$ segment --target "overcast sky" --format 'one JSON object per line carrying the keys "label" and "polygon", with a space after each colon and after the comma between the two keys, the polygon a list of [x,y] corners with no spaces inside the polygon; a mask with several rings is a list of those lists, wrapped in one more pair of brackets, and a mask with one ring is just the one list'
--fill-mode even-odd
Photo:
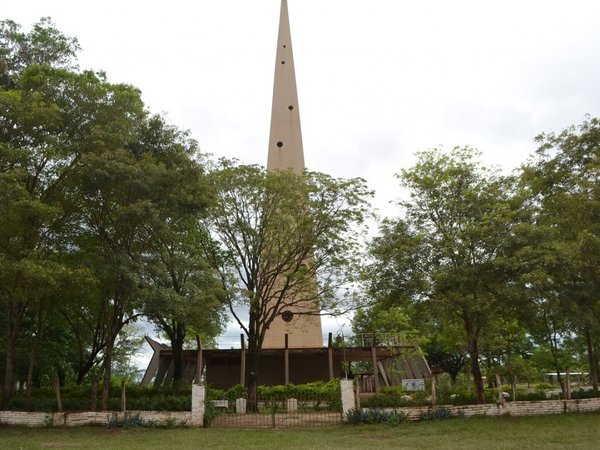
{"label": "overcast sky", "polygon": [[[396,215],[389,203],[401,194],[392,175],[414,164],[414,152],[440,146],[470,145],[482,151],[485,163],[500,166],[508,171],[519,166],[536,149],[532,138],[544,131],[557,131],[582,121],[586,114],[600,116],[600,1],[456,0],[288,0],[307,168],[343,177],[364,177],[376,192],[375,204],[383,215]],[[80,67],[106,71],[110,81],[129,83],[139,87],[151,112],[166,112],[172,123],[191,130],[204,152],[237,158],[243,162],[266,165],[271,101],[280,0],[113,1],[77,2],[64,0],[22,0],[3,3],[0,13],[27,28],[42,16],[51,16],[60,30],[79,39],[81,46]]]}

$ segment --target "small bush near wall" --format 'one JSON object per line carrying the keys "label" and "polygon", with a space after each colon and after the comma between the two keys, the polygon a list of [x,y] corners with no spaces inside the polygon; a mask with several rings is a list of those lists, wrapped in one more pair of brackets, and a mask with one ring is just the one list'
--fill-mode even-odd
{"label": "small bush near wall", "polygon": [[[184,389],[174,390],[169,388],[161,389],[141,387],[137,385],[126,385],[127,410],[161,411],[191,411],[191,389]],[[92,386],[68,386],[61,389],[61,395],[64,411],[86,411],[91,409]],[[44,412],[55,412],[57,408],[56,395],[52,388],[33,389],[31,411]],[[121,395],[120,386],[111,386],[109,393],[108,410],[117,411],[121,410],[120,399]],[[15,394],[11,400],[10,409],[14,411],[25,411],[26,398],[24,394]],[[98,390],[97,407],[99,409],[101,392]]]}
{"label": "small bush near wall", "polygon": [[404,398],[398,395],[387,395],[377,395],[373,396],[361,401],[362,406],[366,408],[391,408],[404,407],[415,406],[419,403],[415,403],[412,399]]}
{"label": "small bush near wall", "polygon": [[459,413],[455,413],[448,408],[440,407],[431,408],[426,411],[419,412],[418,418],[423,421],[430,420],[437,420],[450,419],[455,417],[459,417],[463,416]]}
{"label": "small bush near wall", "polygon": [[[315,398],[319,397],[328,398],[340,398],[340,391],[339,380],[334,380],[327,382],[321,381],[299,385],[290,384],[286,385],[266,386],[258,386],[257,392],[259,397],[264,398]],[[221,399],[234,400],[238,398],[247,398],[247,389],[239,384],[225,390],[214,389],[209,387],[207,395],[209,399],[216,400]]]}
{"label": "small bush near wall", "polygon": [[537,392],[521,393],[517,395],[517,399],[520,401],[535,401],[546,400],[547,398],[546,394],[542,391],[535,391]]}
{"label": "small bush near wall", "polygon": [[596,390],[590,390],[578,389],[580,390],[573,391],[571,394],[571,398],[574,399],[580,399],[595,398],[600,397],[600,391]]}
{"label": "small bush near wall", "polygon": [[107,425],[108,428],[173,428],[186,426],[186,421],[181,422],[171,416],[162,421],[149,420],[141,417],[139,413],[121,418],[117,416],[110,419]]}
{"label": "small bush near wall", "polygon": [[346,415],[347,423],[352,425],[369,424],[384,424],[397,425],[406,422],[408,419],[408,414],[396,411],[386,411],[379,409],[367,409],[361,410],[351,409]]}

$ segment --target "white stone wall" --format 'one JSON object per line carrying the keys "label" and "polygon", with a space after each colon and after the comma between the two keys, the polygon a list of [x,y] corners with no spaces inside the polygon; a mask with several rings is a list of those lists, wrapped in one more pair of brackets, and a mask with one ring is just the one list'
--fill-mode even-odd
{"label": "white stone wall", "polygon": [[[159,411],[97,412],[57,413],[0,411],[0,424],[36,427],[49,426],[70,426],[99,425],[106,426],[112,420],[122,421],[127,418],[137,417],[144,422],[151,422],[159,424],[171,423],[177,426],[202,426],[204,411],[204,401],[205,391],[203,386],[198,386],[193,406],[196,410],[191,412]],[[508,402],[503,406],[494,404],[478,405],[462,405],[458,406],[440,405],[458,414],[461,413],[466,417],[486,415],[491,416],[498,416],[508,414],[515,416],[523,416],[553,414],[559,414],[567,412],[585,412],[600,411],[600,397],[590,399],[568,400],[522,401]],[[347,411],[354,408],[354,396],[351,380],[341,380],[344,419]],[[428,411],[429,407],[404,407],[394,409],[408,414],[410,420],[418,420],[419,413]],[[386,410],[393,411],[392,407]]]}
{"label": "white stone wall", "polygon": [[52,425],[52,418],[53,414],[34,412],[0,411],[0,424],[7,425],[36,426]]}
{"label": "white stone wall", "polygon": [[177,426],[191,425],[191,413],[186,411],[181,412],[177,411],[140,411],[114,412],[95,412],[59,413],[21,412],[7,411],[0,411],[0,424],[5,425],[15,425],[36,427],[47,426],[61,426],[108,425],[111,420],[123,421],[127,418],[137,417],[144,422],[152,422],[158,424],[172,423]]}
{"label": "white stone wall", "polygon": [[[457,406],[447,405],[437,405],[458,414],[464,415],[465,417],[480,416],[484,415],[489,416],[497,416],[508,414],[515,416],[526,416],[537,415],[558,414],[568,412],[585,412],[600,411],[600,398],[590,398],[592,399],[568,400],[517,401],[513,402],[507,402],[503,405],[498,405],[494,403],[482,405],[461,405]],[[408,414],[409,420],[417,420],[421,412],[426,412],[430,407],[403,407],[399,408],[383,408],[389,412],[394,410]]]}

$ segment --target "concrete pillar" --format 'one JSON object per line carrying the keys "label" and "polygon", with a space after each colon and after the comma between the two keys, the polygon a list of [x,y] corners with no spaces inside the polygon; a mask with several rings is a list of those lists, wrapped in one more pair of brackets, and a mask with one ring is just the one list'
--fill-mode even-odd
{"label": "concrete pillar", "polygon": [[246,414],[247,408],[247,400],[244,398],[237,398],[235,402],[236,413],[239,414]]}
{"label": "concrete pillar", "polygon": [[203,385],[193,384],[192,387],[192,402],[191,421],[190,425],[193,426],[202,427],[205,409],[205,388]]}
{"label": "concrete pillar", "polygon": [[291,398],[287,399],[287,411],[290,412],[296,412],[298,409],[298,400],[294,398]]}
{"label": "concrete pillar", "polygon": [[353,380],[342,379],[340,382],[341,397],[342,403],[342,407],[343,421],[347,420],[347,415],[349,411],[355,407],[355,403],[353,385]]}

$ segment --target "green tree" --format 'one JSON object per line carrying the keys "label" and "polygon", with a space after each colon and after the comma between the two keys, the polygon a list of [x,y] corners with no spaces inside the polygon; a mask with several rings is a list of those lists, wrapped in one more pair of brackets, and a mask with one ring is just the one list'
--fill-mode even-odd
{"label": "green tree", "polygon": [[587,118],[578,127],[573,126],[559,133],[542,134],[536,138],[539,145],[537,152],[525,166],[521,178],[521,186],[531,212],[531,227],[525,231],[533,243],[523,248],[523,260],[528,262],[525,279],[532,300],[536,305],[539,328],[545,328],[548,342],[555,357],[556,370],[559,371],[557,352],[565,338],[575,335],[580,336],[586,344],[590,372],[594,388],[598,390],[599,360],[597,349],[600,342],[600,122],[597,118]]}
{"label": "green tree", "polygon": [[151,238],[151,245],[143,255],[144,276],[146,287],[149,291],[143,307],[144,314],[169,339],[174,357],[173,382],[176,387],[182,380],[184,364],[183,351],[185,343],[196,335],[201,336],[204,342],[210,341],[221,332],[225,321],[222,286],[218,274],[204,258],[203,249],[210,245],[208,236],[202,224],[202,219],[206,217],[209,205],[214,201],[204,169],[204,163],[197,150],[197,144],[186,133],[166,124],[162,118],[157,116],[150,119],[143,128],[141,141],[134,146],[134,151],[152,154],[161,164],[160,183],[156,184],[155,201],[160,201],[154,222],[148,228]]}
{"label": "green tree", "polygon": [[[290,306],[301,306],[307,302],[315,302],[323,313],[333,313],[349,306],[354,300],[354,287],[351,283],[356,279],[361,262],[359,226],[363,223],[367,209],[367,199],[371,194],[361,179],[340,180],[323,174],[308,172],[299,175],[289,171],[268,172],[258,166],[245,166],[222,160],[211,176],[217,198],[206,225],[220,248],[212,251],[214,266],[220,270],[222,280],[226,288],[229,310],[248,337],[248,363],[247,374],[251,408],[256,406],[256,379],[259,368],[259,355],[266,332],[273,320]],[[248,322],[240,312],[239,305],[246,306],[248,313]]]}
{"label": "green tree", "polygon": [[410,200],[399,203],[405,210],[405,218],[398,221],[398,226],[383,225],[388,243],[381,239],[375,243],[381,248],[374,255],[394,253],[397,241],[408,251],[404,256],[400,253],[396,256],[408,270],[391,279],[391,286],[398,286],[399,291],[437,320],[442,327],[460,325],[465,340],[464,344],[469,356],[471,373],[474,378],[478,403],[484,403],[484,389],[479,359],[481,340],[497,316],[513,315],[510,284],[514,277],[509,256],[513,239],[513,225],[518,215],[518,209],[511,197],[511,180],[480,165],[476,160],[477,152],[468,148],[456,148],[447,154],[435,149],[420,153],[417,164],[399,175],[403,186],[410,191]]}
{"label": "green tree", "polygon": [[[215,278],[190,247],[201,230],[197,222],[210,201],[209,187],[198,156],[196,143],[181,131],[145,111],[139,90],[129,85],[110,83],[102,72],[79,71],[76,65],[77,41],[60,33],[49,19],[44,19],[24,34],[13,21],[3,21],[0,30],[0,206],[0,322],[5,330],[4,372],[2,406],[8,405],[14,384],[15,362],[19,339],[30,352],[28,386],[39,351],[40,335],[61,329],[61,338],[68,335],[73,342],[63,353],[71,358],[70,364],[57,363],[55,368],[62,376],[66,366],[74,369],[78,384],[97,364],[103,364],[103,408],[106,403],[113,359],[122,356],[126,344],[124,329],[148,310],[165,319],[172,315],[171,306],[156,294],[167,283],[183,298],[202,299],[211,319],[219,317],[211,286],[207,281]],[[218,325],[207,331],[209,335],[218,331]],[[196,323],[196,327],[208,326],[206,321]]]}
{"label": "green tree", "polygon": [[64,201],[64,189],[73,169],[85,152],[115,138],[115,131],[127,126],[142,110],[138,91],[124,85],[111,85],[100,75],[90,72],[78,73],[70,70],[74,65],[78,42],[59,33],[48,19],[43,19],[28,33],[22,33],[14,22],[6,21],[0,25],[0,64],[2,89],[0,93],[0,178],[3,214],[0,220],[0,235],[1,297],[6,319],[6,344],[2,407],[10,400],[14,378],[14,357],[24,318],[32,311],[37,311],[42,298],[58,294],[65,271],[72,270],[60,257],[60,250],[68,247],[62,235],[71,224],[72,209]]}

